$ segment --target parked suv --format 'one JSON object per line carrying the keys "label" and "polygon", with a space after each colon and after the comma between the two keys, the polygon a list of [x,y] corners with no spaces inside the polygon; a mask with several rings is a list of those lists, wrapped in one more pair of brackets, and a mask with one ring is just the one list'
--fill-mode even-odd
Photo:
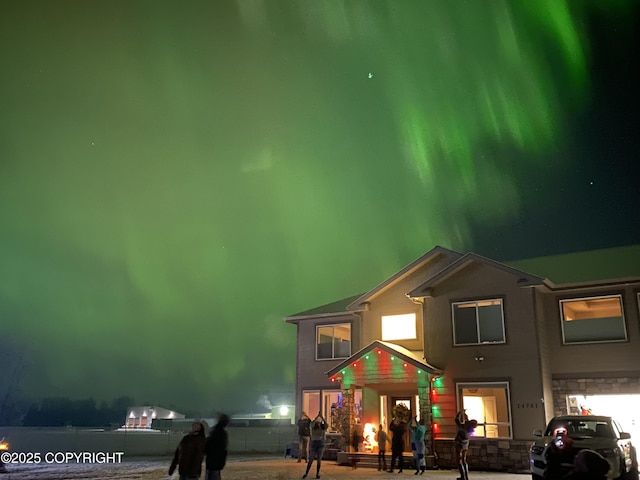
{"label": "parked suv", "polygon": [[[610,469],[606,478],[624,480],[638,480],[638,472],[636,450],[631,441],[631,434],[622,431],[618,423],[610,417],[585,415],[569,415],[555,417],[550,421],[544,433],[539,430],[533,432],[538,438],[530,449],[530,466],[533,480],[541,480],[545,478],[545,472],[548,465],[549,455],[556,451],[563,450],[560,467],[564,473],[572,469],[573,458],[580,450],[587,449],[594,450],[603,456],[610,464]],[[554,441],[556,446],[554,450]]]}

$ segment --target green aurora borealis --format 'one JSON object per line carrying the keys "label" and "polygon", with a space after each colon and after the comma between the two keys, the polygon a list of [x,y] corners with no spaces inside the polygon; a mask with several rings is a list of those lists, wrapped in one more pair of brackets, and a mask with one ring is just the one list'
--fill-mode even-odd
{"label": "green aurora borealis", "polygon": [[[293,1],[261,0],[169,2],[64,0],[59,2],[4,2],[0,19],[1,87],[0,170],[0,322],[4,352],[23,350],[29,359],[20,387],[25,396],[113,397],[130,394],[140,402],[198,408],[253,405],[258,395],[273,386],[293,385],[295,328],[282,322],[283,316],[368,290],[436,244],[491,255],[498,260],[638,242],[638,231],[578,245],[567,237],[542,246],[543,231],[518,247],[510,230],[524,229],[528,212],[551,212],[545,200],[559,204],[563,197],[548,194],[557,187],[588,189],[571,183],[595,172],[593,165],[610,159],[585,160],[585,140],[579,137],[598,89],[590,67],[597,54],[589,26],[593,19],[616,26],[601,33],[614,57],[629,41],[639,2],[547,0]],[[505,241],[488,248],[495,235]]]}

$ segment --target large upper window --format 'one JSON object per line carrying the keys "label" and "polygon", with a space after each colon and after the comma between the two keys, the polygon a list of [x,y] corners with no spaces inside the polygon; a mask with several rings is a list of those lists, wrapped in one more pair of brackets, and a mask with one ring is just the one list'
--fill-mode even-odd
{"label": "large upper window", "polygon": [[563,340],[565,344],[595,342],[622,341],[627,340],[625,323],[622,308],[622,299],[620,295],[605,296],[566,300],[561,300],[560,305],[562,324]]}
{"label": "large upper window", "polygon": [[489,300],[453,303],[452,308],[454,340],[454,345],[484,344],[483,343],[505,343],[504,322],[502,303],[502,299],[491,299]]}
{"label": "large upper window", "polygon": [[457,385],[459,402],[462,407],[466,412],[469,418],[477,421],[478,425],[472,434],[477,437],[496,438],[511,438],[511,423],[509,389],[509,384],[505,382],[486,383],[461,383]]}
{"label": "large upper window", "polygon": [[327,359],[346,358],[351,355],[351,326],[348,322],[344,324],[316,326],[316,332],[317,342],[316,359]]}
{"label": "large upper window", "polygon": [[385,315],[381,317],[382,340],[387,341],[398,340],[417,339],[416,320],[416,316],[415,312],[410,314],[392,315]]}

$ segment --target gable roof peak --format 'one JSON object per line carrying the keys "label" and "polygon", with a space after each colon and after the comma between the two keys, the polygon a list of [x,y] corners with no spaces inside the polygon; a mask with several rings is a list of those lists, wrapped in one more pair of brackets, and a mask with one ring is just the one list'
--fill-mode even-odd
{"label": "gable roof peak", "polygon": [[462,253],[437,245],[430,250],[372,289],[354,300],[346,309],[350,311],[359,311],[367,308],[370,302],[371,298],[395,284],[418,269],[439,256],[445,256],[450,257],[454,260],[463,256]]}
{"label": "gable roof peak", "polygon": [[479,263],[500,270],[517,278],[516,282],[520,286],[528,286],[541,285],[545,284],[545,279],[528,273],[492,259],[480,255],[472,252],[463,255],[430,278],[419,286],[407,294],[412,298],[418,298],[431,296],[433,288],[442,282],[458,273],[465,268],[473,263]]}

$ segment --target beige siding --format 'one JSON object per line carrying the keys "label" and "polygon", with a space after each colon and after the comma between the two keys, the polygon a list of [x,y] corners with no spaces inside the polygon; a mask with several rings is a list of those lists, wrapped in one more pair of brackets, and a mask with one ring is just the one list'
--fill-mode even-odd
{"label": "beige siding", "polygon": [[[427,362],[446,370],[443,379],[452,404],[443,405],[443,418],[441,424],[442,436],[453,427],[453,416],[444,417],[445,413],[456,415],[455,384],[459,382],[508,381],[510,390],[513,439],[530,438],[532,431],[544,423],[543,390],[538,353],[533,305],[534,299],[529,288],[518,287],[514,276],[497,269],[477,263],[465,267],[464,271],[437,285],[432,298],[427,299],[425,306],[425,350]],[[453,334],[451,302],[501,297],[504,311],[506,343],[462,346],[453,346]],[[475,361],[475,357],[484,357],[482,362]]]}
{"label": "beige siding", "polygon": [[417,332],[417,339],[413,341],[394,341],[394,343],[413,351],[423,351],[423,328],[422,307],[419,303],[415,303],[407,297],[407,293],[414,289],[436,273],[445,268],[452,261],[448,257],[440,256],[395,284],[380,292],[370,301],[369,311],[363,312],[363,332],[362,337],[363,345],[382,339],[381,320],[382,315],[391,315],[411,313],[415,313],[418,325]]}

